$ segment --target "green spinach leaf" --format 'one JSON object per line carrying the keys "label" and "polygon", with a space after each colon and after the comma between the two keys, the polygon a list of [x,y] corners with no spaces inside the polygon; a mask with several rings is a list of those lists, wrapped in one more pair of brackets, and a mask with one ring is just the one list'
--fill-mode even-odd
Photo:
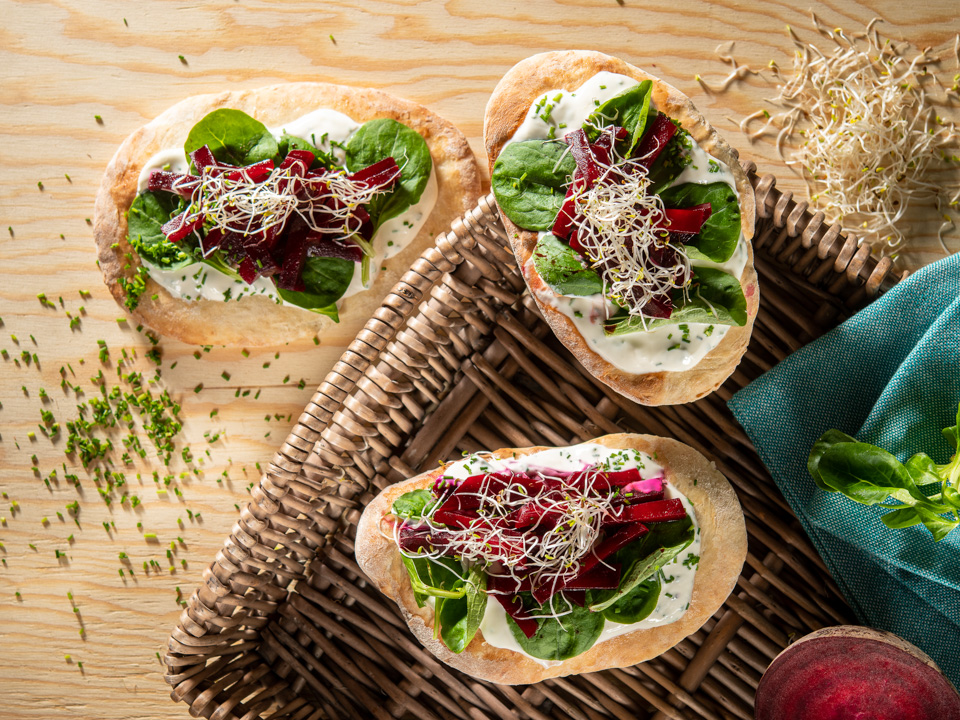
{"label": "green spinach leaf", "polygon": [[[656,606],[662,589],[660,577],[660,573],[656,572],[655,574],[642,581],[626,594],[619,597],[601,612],[608,621],[625,624],[640,622],[646,618],[652,613]],[[601,598],[597,598],[594,602],[601,600]]]}
{"label": "green spinach leaf", "polygon": [[741,231],[740,211],[736,193],[730,186],[723,182],[706,184],[687,183],[662,190],[659,195],[667,208],[684,208],[706,203],[711,204],[711,214],[697,235],[686,245],[689,252],[692,248],[705,258],[717,262],[724,262],[730,259],[738,244]]}
{"label": "green spinach leaf", "polygon": [[588,117],[583,126],[591,140],[595,139],[599,134],[596,128],[613,124],[626,128],[629,134],[628,148],[625,155],[630,155],[641,138],[647,123],[651,99],[651,81],[645,80],[639,84],[625,90],[602,104]]}
{"label": "green spinach leaf", "polygon": [[458,599],[444,599],[437,615],[440,625],[439,634],[445,645],[453,652],[459,654],[468,646],[475,636],[485,611],[487,596],[485,592],[486,584],[486,575],[472,568],[464,580],[465,596]]}
{"label": "green spinach leaf", "polygon": [[824,485],[862,504],[871,505],[882,503],[889,497],[910,505],[927,502],[927,498],[916,486],[907,468],[886,450],[864,443],[857,442],[836,444],[824,450],[817,464],[817,469]]}
{"label": "green spinach leaf", "polygon": [[393,119],[383,118],[365,122],[349,139],[346,146],[346,165],[350,172],[356,172],[391,156],[401,169],[400,180],[391,192],[377,195],[368,206],[375,228],[387,220],[400,214],[419,200],[429,180],[432,167],[432,161],[428,147],[419,133]]}
{"label": "green spinach leaf", "polygon": [[714,268],[694,267],[693,279],[685,299],[682,289],[675,290],[673,295],[674,309],[669,318],[645,318],[646,328],[640,317],[623,315],[613,318],[605,330],[606,336],[619,336],[653,329],[666,325],[676,325],[682,323],[702,323],[743,326],[747,321],[747,303],[739,280],[726,272]]}
{"label": "green spinach leaf", "polygon": [[528,654],[534,657],[547,660],[565,660],[581,654],[593,646],[602,632],[605,620],[603,614],[591,612],[587,607],[568,606],[562,601],[555,601],[555,608],[561,612],[569,608],[570,612],[558,618],[549,617],[538,621],[539,625],[537,631],[531,638],[527,637],[512,618],[507,616],[508,627],[522,649]]}
{"label": "green spinach leaf", "polygon": [[306,259],[301,276],[305,286],[305,291],[295,291],[277,288],[277,292],[283,300],[318,313],[328,315],[338,322],[338,315],[335,303],[343,294],[349,286],[355,270],[355,263],[341,258],[321,257],[311,257]]}
{"label": "green spinach leaf", "polygon": [[393,514],[401,518],[408,519],[419,519],[427,509],[438,502],[429,489],[422,488],[405,493],[396,499],[392,506],[392,510]]}
{"label": "green spinach leaf", "polygon": [[544,282],[561,295],[574,296],[588,296],[603,292],[603,283],[598,273],[590,268],[585,267],[580,255],[554,235],[546,234],[540,238],[532,254],[534,267]]}
{"label": "green spinach leaf", "polygon": [[491,178],[491,185],[499,206],[511,221],[522,228],[535,231],[550,230],[562,205],[567,186],[577,166],[565,143],[537,140],[509,143],[501,152],[494,166]]}
{"label": "green spinach leaf", "polygon": [[137,195],[128,213],[128,240],[133,248],[141,258],[158,267],[167,269],[180,267],[193,262],[193,257],[179,245],[171,242],[162,233],[161,228],[179,208],[179,198],[172,193],[147,191]]}
{"label": "green spinach leaf", "polygon": [[218,161],[242,166],[268,159],[275,158],[278,154],[278,146],[275,138],[263,124],[240,110],[221,108],[210,113],[193,126],[183,147],[189,163],[189,154],[206,144]]}
{"label": "green spinach leaf", "polygon": [[819,488],[829,492],[834,492],[833,488],[825,484],[820,476],[818,467],[821,458],[826,450],[837,444],[844,443],[857,443],[856,439],[838,430],[832,429],[825,432],[817,441],[812,448],[808,457],[807,466],[808,471]]}

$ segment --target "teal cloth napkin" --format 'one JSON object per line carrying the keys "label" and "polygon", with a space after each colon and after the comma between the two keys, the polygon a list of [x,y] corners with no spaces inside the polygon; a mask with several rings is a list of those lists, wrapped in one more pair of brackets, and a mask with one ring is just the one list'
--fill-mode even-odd
{"label": "teal cloth napkin", "polygon": [[728,405],[753,442],[761,458],[816,547],[861,623],[897,634],[918,646],[934,659],[955,685],[960,686],[960,527],[936,544],[924,526],[890,530],[879,521],[885,509],[860,505],[842,495],[819,490],[807,472],[806,461],[811,446],[824,431],[835,428],[894,453],[902,462],[917,452],[926,452],[938,463],[947,463],[953,451],[940,433],[942,428],[954,425],[960,396],[960,253],[930,265],[905,280],[843,324],[797,352],[733,396]]}

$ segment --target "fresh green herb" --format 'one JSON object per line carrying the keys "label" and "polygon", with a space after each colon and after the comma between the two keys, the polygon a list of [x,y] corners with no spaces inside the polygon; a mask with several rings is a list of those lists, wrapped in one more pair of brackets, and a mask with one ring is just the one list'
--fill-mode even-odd
{"label": "fresh green herb", "polygon": [[423,488],[405,493],[395,500],[392,506],[392,511],[394,515],[407,520],[414,519],[418,519],[434,505],[438,502],[430,490]]}
{"label": "fresh green herb", "polygon": [[494,166],[491,178],[491,185],[499,205],[508,218],[521,228],[540,231],[551,229],[562,205],[568,181],[577,166],[565,143],[546,142],[538,140],[511,143],[504,148]]}
{"label": "fresh green herb", "polygon": [[599,275],[595,270],[585,267],[579,254],[552,234],[546,233],[538,241],[532,254],[534,267],[544,282],[560,295],[573,296],[589,296],[603,292],[603,283]]}
{"label": "fresh green herb", "polygon": [[627,89],[600,105],[585,121],[584,127],[592,141],[598,136],[600,128],[613,124],[624,127],[629,133],[630,142],[625,153],[630,154],[641,139],[647,123],[651,99],[651,80],[645,80],[639,84]]}
{"label": "fresh green herb", "polygon": [[206,115],[191,129],[184,146],[186,156],[206,144],[217,160],[240,166],[248,165],[278,156],[278,145],[276,139],[263,124],[239,110],[221,108]]}
{"label": "fresh green herb", "polygon": [[808,460],[808,470],[819,488],[828,492],[838,492],[860,504],[879,506],[893,511],[881,516],[881,521],[888,527],[897,529],[923,524],[936,541],[940,541],[960,524],[960,429],[960,408],[958,408],[957,425],[945,428],[942,434],[956,452],[948,463],[939,466],[926,453],[918,453],[902,463],[892,454],[878,447],[857,440],[837,430],[829,430],[813,445]]}

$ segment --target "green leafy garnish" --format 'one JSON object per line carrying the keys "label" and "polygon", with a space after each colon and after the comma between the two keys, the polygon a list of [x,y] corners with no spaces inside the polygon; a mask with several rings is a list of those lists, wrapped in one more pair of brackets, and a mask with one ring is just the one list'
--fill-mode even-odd
{"label": "green leafy garnish", "polygon": [[595,270],[585,267],[580,254],[575,251],[552,234],[545,234],[539,240],[532,254],[534,267],[544,282],[560,295],[573,296],[589,296],[603,292],[603,283],[599,275]]}
{"label": "green leafy garnish", "polygon": [[554,599],[554,608],[557,613],[571,611],[558,617],[547,617],[539,620],[537,632],[528,639],[515,621],[508,615],[507,621],[510,631],[524,652],[534,657],[546,660],[564,660],[577,656],[590,649],[596,642],[603,630],[605,619],[602,613],[592,612],[586,607],[569,606],[563,599]]}
{"label": "green leafy garnish", "polygon": [[497,159],[492,172],[491,184],[499,206],[512,222],[522,228],[535,231],[550,230],[562,205],[567,186],[577,165],[565,143],[534,140],[521,142],[512,142],[505,147]]}
{"label": "green leafy garnish", "polygon": [[[840,493],[860,504],[878,506],[893,510],[879,518],[888,527],[896,529],[923,524],[937,542],[960,524],[960,451],[956,452],[948,464],[938,465],[926,453],[918,453],[903,463],[884,449],[862,442],[837,430],[827,430],[813,446],[808,457],[807,470],[821,490]],[[945,428],[942,434],[952,447],[957,448],[960,423],[960,408],[958,408],[957,425]]]}
{"label": "green leafy garnish", "polygon": [[265,125],[241,111],[232,109],[223,108],[211,112],[194,125],[187,137],[184,147],[187,160],[192,152],[207,145],[217,160],[239,166],[247,165],[276,157],[278,153],[277,141]]}
{"label": "green leafy garnish", "polygon": [[598,129],[612,124],[625,128],[629,134],[629,142],[626,148],[626,155],[632,153],[642,136],[647,123],[651,99],[651,80],[645,80],[639,84],[627,89],[600,105],[587,119],[583,124],[592,142],[599,134]]}
{"label": "green leafy garnish", "polygon": [[133,202],[128,214],[128,241],[140,257],[160,268],[176,268],[191,263],[194,259],[183,250],[181,246],[168,240],[161,230],[162,225],[168,221],[179,209],[179,198],[172,193],[147,191],[138,195]]}
{"label": "green leafy garnish", "polygon": [[395,500],[392,506],[392,513],[401,518],[419,520],[425,512],[438,502],[429,489],[422,488],[405,493]]}

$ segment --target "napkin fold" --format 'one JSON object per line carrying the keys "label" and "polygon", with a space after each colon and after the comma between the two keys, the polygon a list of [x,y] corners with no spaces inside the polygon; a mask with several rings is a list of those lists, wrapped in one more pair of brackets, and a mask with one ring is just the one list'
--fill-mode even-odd
{"label": "napkin fold", "polygon": [[960,686],[960,527],[937,544],[923,526],[889,530],[879,519],[886,509],[861,505],[839,494],[820,491],[805,469],[810,448],[824,431],[835,428],[894,453],[902,462],[917,452],[927,452],[937,463],[947,463],[953,451],[941,434],[941,429],[955,424],[960,394],[960,257],[959,253],[924,268],[898,285],[835,329],[795,353],[733,396],[728,404],[817,549],[860,622],[904,637],[932,657],[955,685]]}

